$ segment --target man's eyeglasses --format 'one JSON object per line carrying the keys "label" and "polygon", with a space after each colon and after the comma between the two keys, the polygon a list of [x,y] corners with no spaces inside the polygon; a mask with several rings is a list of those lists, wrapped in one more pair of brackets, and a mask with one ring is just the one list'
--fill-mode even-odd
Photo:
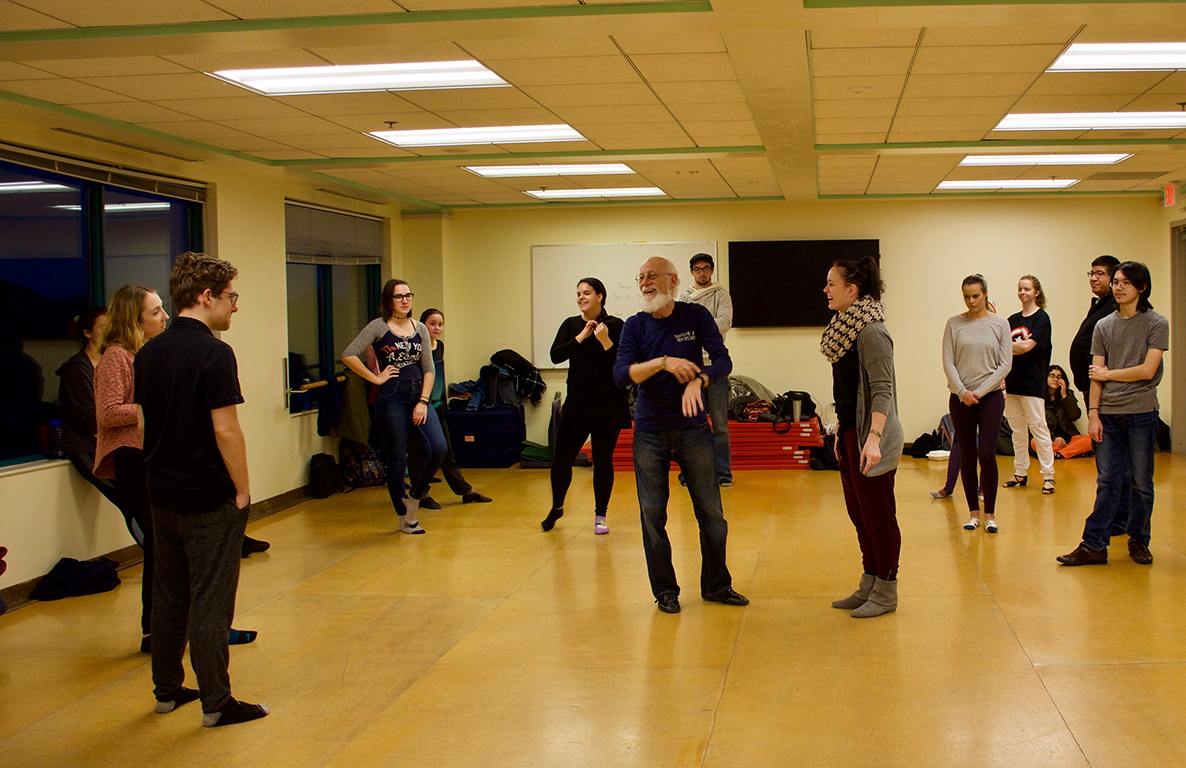
{"label": "man's eyeglasses", "polygon": [[219,296],[224,296],[229,299],[233,306],[237,306],[237,303],[239,299],[239,294],[235,292],[231,292],[223,291]]}
{"label": "man's eyeglasses", "polygon": [[1109,273],[1105,270],[1093,270],[1086,273],[1090,277],[1107,277]]}
{"label": "man's eyeglasses", "polygon": [[1128,287],[1132,287],[1133,285],[1130,281],[1126,280],[1112,280],[1111,285],[1113,288]]}
{"label": "man's eyeglasses", "polygon": [[646,282],[651,282],[655,281],[660,277],[669,275],[672,273],[662,273],[651,272],[644,274],[640,274],[636,279],[638,284],[642,284]]}
{"label": "man's eyeglasses", "polygon": [[693,274],[699,274],[710,273],[713,271],[713,267],[709,266],[704,266],[702,267],[699,266],[690,268]]}
{"label": "man's eyeglasses", "polygon": [[393,294],[393,298],[397,301],[401,301],[405,300],[410,301],[414,298],[414,293],[408,292],[410,293],[399,293]]}

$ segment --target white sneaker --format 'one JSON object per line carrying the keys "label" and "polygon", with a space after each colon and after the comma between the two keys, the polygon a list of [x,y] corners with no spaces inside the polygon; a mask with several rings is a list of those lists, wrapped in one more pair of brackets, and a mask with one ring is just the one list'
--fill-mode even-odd
{"label": "white sneaker", "polygon": [[968,522],[964,524],[963,528],[966,530],[973,531],[979,527],[980,523],[980,518],[970,518]]}
{"label": "white sneaker", "polygon": [[998,533],[998,527],[995,520],[990,520],[985,523],[985,529],[987,533]]}

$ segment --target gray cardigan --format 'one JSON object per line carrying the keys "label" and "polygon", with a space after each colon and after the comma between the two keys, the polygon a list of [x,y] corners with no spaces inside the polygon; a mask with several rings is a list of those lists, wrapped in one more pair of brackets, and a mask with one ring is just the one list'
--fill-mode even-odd
{"label": "gray cardigan", "polygon": [[867,324],[857,336],[856,345],[860,367],[860,382],[858,393],[856,416],[858,427],[859,444],[863,446],[870,432],[873,412],[885,413],[886,419],[880,442],[881,460],[866,473],[870,477],[880,476],[897,468],[903,451],[904,441],[903,430],[897,414],[896,380],[893,356],[893,342],[883,322]]}

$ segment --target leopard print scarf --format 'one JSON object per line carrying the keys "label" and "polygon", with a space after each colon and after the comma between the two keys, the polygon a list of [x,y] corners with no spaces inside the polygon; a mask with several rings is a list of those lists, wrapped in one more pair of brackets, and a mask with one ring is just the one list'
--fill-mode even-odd
{"label": "leopard print scarf", "polygon": [[831,319],[822,336],[820,349],[822,354],[832,363],[839,361],[851,348],[861,330],[868,324],[884,321],[885,313],[883,305],[878,301],[866,296],[855,301],[847,310],[838,313]]}

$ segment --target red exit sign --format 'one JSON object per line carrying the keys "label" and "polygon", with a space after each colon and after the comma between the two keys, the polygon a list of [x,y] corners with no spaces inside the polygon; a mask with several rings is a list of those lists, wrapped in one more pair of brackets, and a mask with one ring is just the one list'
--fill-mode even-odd
{"label": "red exit sign", "polygon": [[1164,196],[1163,203],[1163,207],[1173,207],[1176,203],[1176,185],[1171,184],[1162,187],[1163,195]]}

